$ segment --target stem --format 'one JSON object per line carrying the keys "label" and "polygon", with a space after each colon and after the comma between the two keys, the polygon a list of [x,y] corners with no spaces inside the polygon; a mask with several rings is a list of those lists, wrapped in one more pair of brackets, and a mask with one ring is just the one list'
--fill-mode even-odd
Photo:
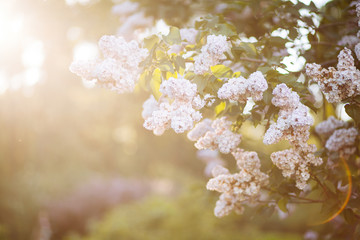
{"label": "stem", "polygon": [[293,195],[289,195],[287,196],[295,198],[308,201],[310,203],[321,203],[325,202],[323,200],[319,200],[311,199],[303,197]]}
{"label": "stem", "polygon": [[258,63],[265,63],[268,61],[257,59],[249,58],[245,57],[241,57],[240,60],[242,61],[246,61]]}
{"label": "stem", "polygon": [[320,26],[317,28],[316,29],[316,30],[320,30],[328,27],[331,27],[339,25],[344,25],[349,23],[356,24],[354,21],[350,21],[350,20],[348,21],[336,22],[334,23],[324,24]]}
{"label": "stem", "polygon": [[310,172],[310,175],[322,188],[328,199],[330,197],[328,193],[328,189],[323,185],[317,177]]}
{"label": "stem", "polygon": [[[287,197],[290,197],[295,198],[301,200],[308,201],[306,202],[301,202],[303,201],[297,202],[288,202],[291,203],[322,203],[325,201],[323,200],[319,200],[307,198],[294,195],[287,194]],[[263,189],[268,190],[268,191],[276,193],[276,192],[266,187],[263,187]]]}
{"label": "stem", "polygon": [[323,42],[311,41],[310,44],[315,45],[319,45],[332,46],[336,46],[341,47],[339,45],[334,43],[328,42]]}
{"label": "stem", "polygon": [[[310,201],[306,202],[300,201],[290,201],[287,203],[294,204],[312,204],[323,203],[323,201]],[[256,202],[263,203],[272,203],[277,204],[277,202],[275,201],[269,201],[259,200]]]}

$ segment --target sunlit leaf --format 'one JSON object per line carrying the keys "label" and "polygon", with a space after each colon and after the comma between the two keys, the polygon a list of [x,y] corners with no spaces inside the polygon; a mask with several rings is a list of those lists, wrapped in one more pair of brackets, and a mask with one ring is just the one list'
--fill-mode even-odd
{"label": "sunlit leaf", "polygon": [[215,108],[215,114],[218,115],[223,111],[224,111],[226,106],[226,102],[224,101],[222,101],[222,102],[218,104]]}
{"label": "sunlit leaf", "polygon": [[281,198],[277,203],[278,206],[280,210],[286,213],[288,212],[287,206],[286,206],[288,202],[288,198]]}
{"label": "sunlit leaf", "polygon": [[159,69],[155,69],[152,75],[152,78],[150,82],[150,87],[152,91],[154,96],[157,100],[161,97],[162,93],[159,91],[161,82],[161,70]]}
{"label": "sunlit leaf", "polygon": [[170,27],[170,30],[168,35],[164,36],[163,37],[164,41],[169,44],[172,45],[176,44],[180,44],[181,42],[181,37],[179,29],[176,27]]}
{"label": "sunlit leaf", "polygon": [[214,65],[216,66],[211,66],[211,71],[215,77],[220,78],[227,78],[231,77],[233,73],[231,69],[229,67],[222,65]]}
{"label": "sunlit leaf", "polygon": [[153,47],[155,44],[159,42],[159,37],[155,35],[151,35],[153,36],[148,37],[143,40],[144,44],[144,47],[148,49],[150,51]]}
{"label": "sunlit leaf", "polygon": [[169,60],[165,59],[159,64],[159,69],[162,71],[174,73],[174,68],[172,64]]}

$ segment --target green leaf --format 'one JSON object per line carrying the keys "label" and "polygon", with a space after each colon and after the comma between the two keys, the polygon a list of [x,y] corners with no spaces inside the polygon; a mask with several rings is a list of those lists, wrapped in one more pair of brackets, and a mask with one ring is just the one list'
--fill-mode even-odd
{"label": "green leaf", "polygon": [[248,43],[242,42],[241,44],[240,42],[239,48],[243,49],[243,50],[247,56],[252,57],[256,57],[257,55],[257,51],[254,44],[252,43]]}
{"label": "green leaf", "polygon": [[234,72],[232,76],[232,78],[237,78],[241,76],[241,72],[239,70],[238,72]]}
{"label": "green leaf", "polygon": [[288,210],[286,206],[288,202],[288,199],[286,198],[281,198],[277,203],[278,206],[280,210],[286,213],[288,212]]}
{"label": "green leaf", "polygon": [[346,104],[345,106],[345,110],[347,114],[351,117],[358,123],[360,122],[360,107],[354,104]]}
{"label": "green leaf", "polygon": [[233,73],[231,69],[228,67],[224,65],[214,65],[216,66],[211,66],[211,71],[215,77],[220,78],[227,78],[231,77]]}
{"label": "green leaf", "polygon": [[336,188],[334,184],[330,181],[329,180],[325,180],[324,183],[324,184],[332,193],[336,194]]}
{"label": "green leaf", "polygon": [[152,36],[145,38],[143,42],[144,42],[144,47],[148,49],[150,51],[154,46],[156,44],[159,42],[159,37],[155,35],[152,35]]}
{"label": "green leaf", "polygon": [[174,68],[171,62],[166,59],[164,59],[161,63],[160,61],[159,69],[162,71],[174,73]]}
{"label": "green leaf", "polygon": [[206,87],[208,83],[208,79],[205,77],[201,75],[196,75],[194,78],[193,82],[197,85],[197,90],[198,88],[199,93],[203,94],[203,92]]}
{"label": "green leaf", "polygon": [[176,44],[180,44],[181,42],[181,37],[179,29],[176,27],[170,27],[170,30],[168,35],[164,36],[163,37],[164,41],[169,44],[172,45]]}
{"label": "green leaf", "polygon": [[273,97],[272,91],[271,89],[267,89],[263,94],[263,99],[264,103],[267,103],[265,104],[270,105],[271,103],[271,101]]}
{"label": "green leaf", "polygon": [[277,36],[273,37],[272,36],[269,40],[269,44],[272,46],[280,47],[284,47],[286,42],[288,42],[288,40]]}
{"label": "green leaf", "polygon": [[356,222],[356,220],[357,220],[355,215],[352,209],[350,208],[346,208],[342,213],[347,223],[351,224]]}
{"label": "green leaf", "polygon": [[159,100],[160,96],[161,98],[162,93],[159,91],[161,82],[161,70],[159,69],[155,69],[152,75],[152,77],[150,83],[150,87],[156,100]]}
{"label": "green leaf", "polygon": [[184,69],[185,69],[185,59],[181,56],[176,56],[175,59],[175,65],[178,69],[177,70],[178,72],[180,67]]}
{"label": "green leaf", "polygon": [[360,239],[360,223],[358,223],[355,229],[353,237],[355,238],[353,239]]}
{"label": "green leaf", "polygon": [[217,35],[223,35],[229,37],[237,35],[235,26],[226,23],[224,24],[216,24],[214,28],[213,33]]}
{"label": "green leaf", "polygon": [[140,87],[146,91],[150,90],[149,89],[149,83],[151,79],[151,75],[152,75],[149,71],[145,70],[140,76],[139,79],[139,83],[137,83],[141,86]]}
{"label": "green leaf", "polygon": [[290,39],[294,39],[298,36],[298,32],[296,28],[290,28],[289,31],[289,37]]}
{"label": "green leaf", "polygon": [[217,117],[221,112],[225,110],[226,106],[226,102],[224,101],[223,101],[215,107],[215,113]]}

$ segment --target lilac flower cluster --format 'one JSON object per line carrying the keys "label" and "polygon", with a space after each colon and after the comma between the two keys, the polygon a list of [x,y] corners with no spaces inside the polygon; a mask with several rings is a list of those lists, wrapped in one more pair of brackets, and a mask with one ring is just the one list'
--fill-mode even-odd
{"label": "lilac flower cluster", "polygon": [[336,103],[340,102],[344,99],[354,96],[358,95],[360,92],[360,71],[356,68],[354,64],[354,60],[351,54],[351,50],[345,48],[338,54],[338,59],[337,70],[333,67],[329,67],[328,69],[323,68],[319,65],[314,63],[306,65],[306,74],[310,77],[317,82],[320,88],[324,94],[328,102],[332,103]]}
{"label": "lilac flower cluster", "polygon": [[242,135],[231,131],[232,122],[227,120],[226,117],[222,117],[213,121],[206,119],[195,126],[188,134],[188,138],[193,141],[197,141],[194,146],[198,149],[209,149],[214,150],[218,149],[222,153],[227,154],[231,152],[240,144]]}
{"label": "lilac flower cluster", "polygon": [[134,41],[126,42],[122,37],[110,36],[105,35],[100,39],[98,44],[101,52],[104,58],[103,59],[99,59],[84,61],[76,61],[71,64],[70,70],[87,81],[95,81],[97,86],[110,89],[119,93],[132,92],[138,80],[139,72],[139,63],[147,57],[148,53],[147,49],[140,48],[137,42]]}
{"label": "lilac flower cluster", "polygon": [[267,90],[268,86],[267,82],[263,75],[260,71],[256,71],[250,75],[248,79],[243,78],[245,77],[232,78],[226,83],[218,90],[218,97],[221,99],[227,99],[242,102],[246,102],[247,98],[251,96],[254,101],[260,101],[263,97],[263,91]]}
{"label": "lilac flower cluster", "polygon": [[271,153],[271,159],[278,168],[282,170],[284,177],[295,177],[296,185],[299,189],[304,189],[309,178],[309,165],[313,165],[317,166],[322,163],[322,159],[313,155],[316,150],[315,145],[309,145],[306,143],[309,137],[309,131],[310,127],[313,123],[313,120],[309,114],[306,106],[301,103],[298,94],[294,92],[284,84],[279,84],[273,91],[273,96],[272,103],[276,106],[280,108],[279,115],[276,123],[271,124],[270,128],[266,132],[263,140],[265,144],[273,144],[278,142],[283,139],[287,140],[292,144],[293,148],[277,152]]}
{"label": "lilac flower cluster", "polygon": [[194,122],[201,121],[202,115],[198,110],[202,108],[206,103],[197,93],[197,89],[196,84],[191,83],[190,81],[182,77],[174,78],[172,77],[167,80],[162,82],[160,86],[161,98],[157,102],[152,95],[147,101],[144,102],[142,115],[145,120],[144,125],[145,128],[153,131],[155,135],[162,135],[166,129],[172,128],[177,133],[182,133],[193,128]]}
{"label": "lilac flower cluster", "polygon": [[216,203],[214,211],[215,216],[220,217],[227,216],[233,209],[236,213],[241,214],[244,208],[243,206],[244,202],[255,202],[258,198],[260,193],[261,187],[265,186],[268,182],[268,175],[260,171],[260,161],[256,152],[248,152],[238,148],[231,153],[237,161],[237,165],[240,170],[238,173],[230,174],[229,170],[221,166],[218,166],[213,169],[213,178],[209,180],[206,187],[209,190],[217,191],[222,193]]}
{"label": "lilac flower cluster", "polygon": [[221,35],[215,36],[217,35],[211,35],[207,36],[207,44],[202,47],[201,52],[195,59],[194,68],[194,72],[197,74],[204,74],[204,73],[209,71],[210,67],[215,65],[218,64],[220,59],[224,56],[223,54],[230,49],[230,45],[228,41],[227,40],[226,36]]}

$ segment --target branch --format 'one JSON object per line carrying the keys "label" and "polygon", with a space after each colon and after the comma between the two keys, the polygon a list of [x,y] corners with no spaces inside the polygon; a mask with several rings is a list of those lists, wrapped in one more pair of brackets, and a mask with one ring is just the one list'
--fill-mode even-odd
{"label": "branch", "polygon": [[327,24],[324,24],[315,29],[315,30],[319,30],[330,27],[341,25],[345,25],[350,23],[351,24],[355,24],[355,25],[357,24],[353,21],[349,20],[349,21],[336,22]]}
{"label": "branch", "polygon": [[324,201],[325,200],[321,200],[311,199],[307,198],[294,195],[287,195],[290,197],[296,198],[301,200],[305,200],[309,202],[310,203],[323,203]]}
{"label": "branch", "polygon": [[335,43],[328,42],[324,42],[320,41],[321,42],[313,41],[308,42],[313,45],[318,45],[333,46],[339,46],[339,47],[341,46]]}
{"label": "branch", "polygon": [[241,57],[240,60],[242,61],[246,61],[258,63],[267,63],[267,61],[265,60],[256,59],[244,57]]}
{"label": "branch", "polygon": [[313,175],[310,171],[310,176],[319,184],[328,198],[330,197],[328,191],[328,190],[320,181],[316,176],[317,175]]}

